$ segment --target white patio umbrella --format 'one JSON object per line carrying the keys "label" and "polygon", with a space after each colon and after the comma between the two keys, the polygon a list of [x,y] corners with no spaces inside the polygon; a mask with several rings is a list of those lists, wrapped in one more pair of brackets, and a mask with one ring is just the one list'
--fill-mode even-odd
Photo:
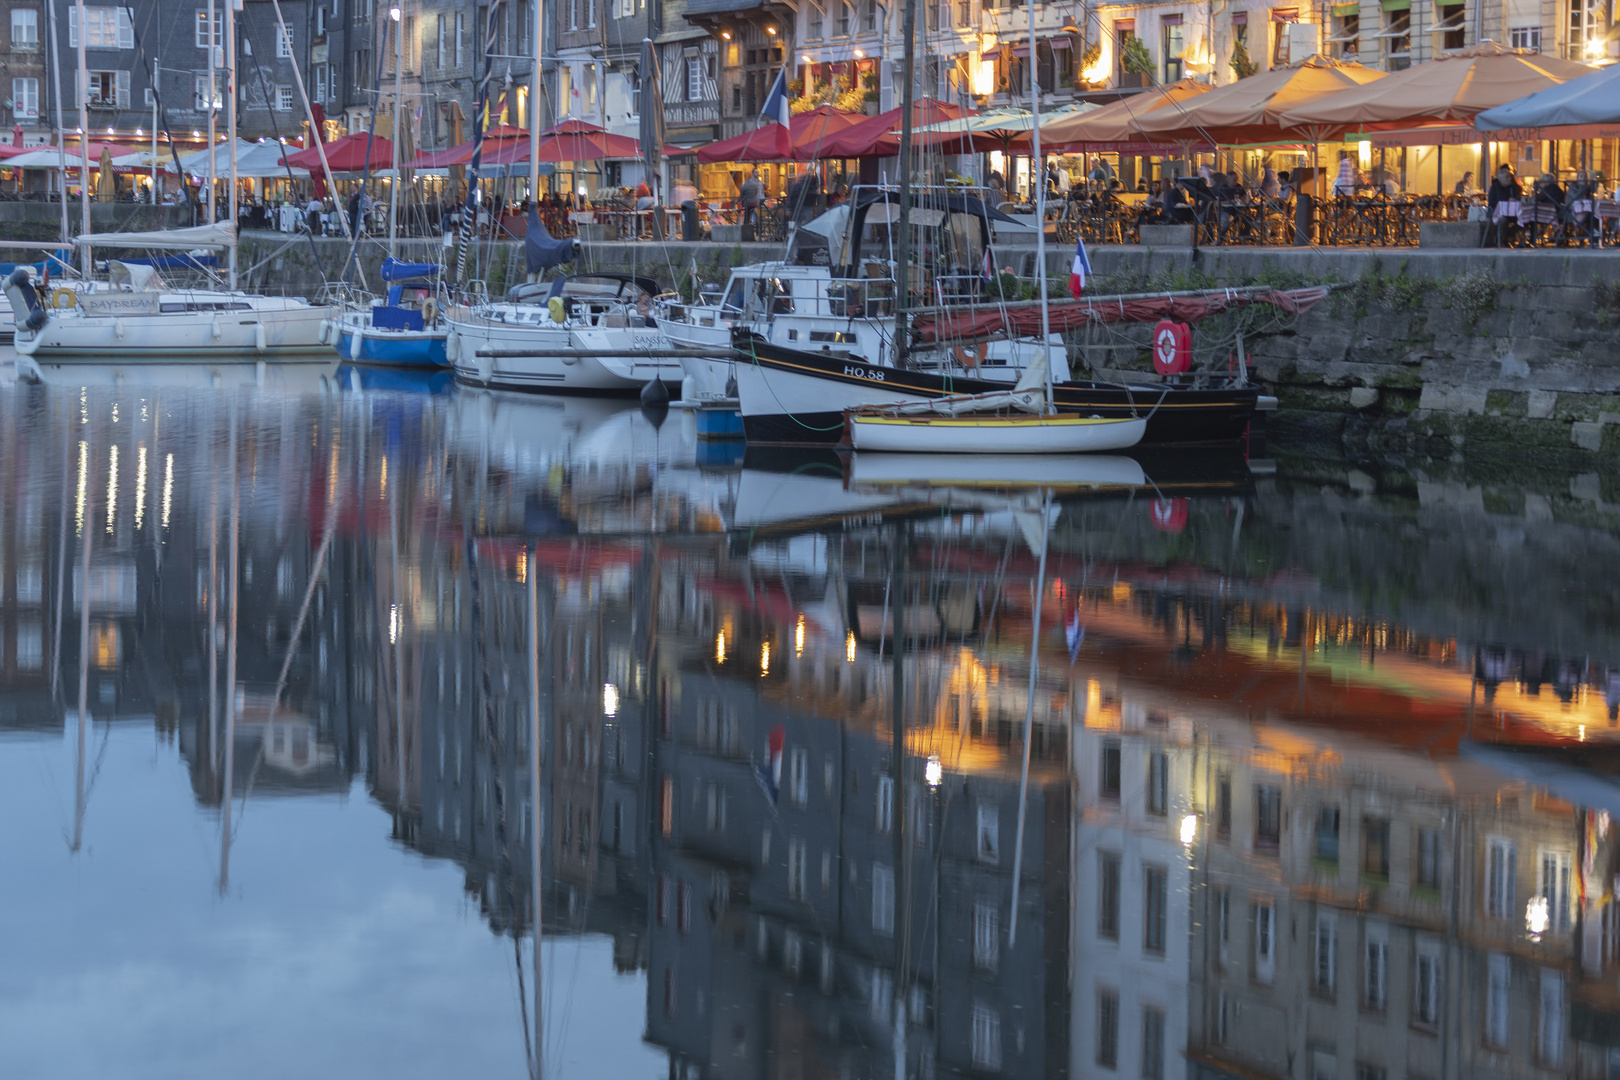
{"label": "white patio umbrella", "polygon": [[[1479,113],[1475,118],[1475,129],[1482,131],[1523,128],[1569,127],[1591,125],[1620,125],[1620,65],[1614,65],[1539,91]],[[1614,137],[1596,135],[1563,137]]]}

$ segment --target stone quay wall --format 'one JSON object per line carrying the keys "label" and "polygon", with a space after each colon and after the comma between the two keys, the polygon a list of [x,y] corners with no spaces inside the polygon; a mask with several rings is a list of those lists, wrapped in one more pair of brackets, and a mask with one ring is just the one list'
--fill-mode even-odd
{"label": "stone quay wall", "polygon": [[[1195,328],[1195,364],[1223,369],[1231,363],[1240,329],[1250,371],[1281,403],[1269,430],[1290,442],[1376,455],[1413,454],[1434,459],[1491,452],[1518,460],[1591,458],[1600,469],[1620,468],[1620,452],[1620,251],[1542,249],[1529,251],[1293,248],[1186,248],[1098,247],[1090,252],[1095,274],[1087,289],[1094,295],[1265,284],[1287,287],[1328,282],[1337,286],[1329,299],[1304,315],[1279,319],[1262,307],[1209,320]],[[722,282],[733,265],[780,257],[780,244],[622,243],[586,244],[577,269],[638,273],[668,284],[695,269],[700,281]],[[246,287],[314,296],[323,282],[307,239],[247,233],[240,256]],[[1136,326],[1083,334],[1075,360],[1102,378],[1154,379],[1147,349],[1150,327]],[[481,260],[479,272],[496,294],[522,280],[521,249],[505,243]],[[999,247],[996,261],[1025,281],[1034,279],[1035,252],[1030,247]],[[1047,251],[1049,283],[1060,291],[1068,279],[1072,250],[1054,243]],[[328,276],[338,277],[347,247],[339,238],[315,241]],[[375,284],[383,246],[369,239],[361,244],[360,265],[368,281]],[[432,259],[442,250],[435,240],[401,242],[401,258]]]}

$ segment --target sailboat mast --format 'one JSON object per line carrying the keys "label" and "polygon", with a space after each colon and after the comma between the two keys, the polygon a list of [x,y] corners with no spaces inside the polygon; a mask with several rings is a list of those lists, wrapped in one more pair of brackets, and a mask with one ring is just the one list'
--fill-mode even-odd
{"label": "sailboat mast", "polygon": [[[90,165],[88,106],[88,74],[86,54],[87,21],[84,0],[78,0],[76,10],[78,23],[77,44],[78,84],[79,88],[78,101],[81,159],[80,184],[81,210],[81,233],[87,236],[92,232],[88,185],[88,177]],[[82,274],[86,282],[92,277],[93,255],[88,245],[80,248]],[[66,174],[64,157],[64,184]]]}
{"label": "sailboat mast", "polygon": [[65,244],[70,239],[70,230],[65,165],[66,141],[60,73],[61,63],[57,26],[56,9],[55,4],[47,4],[49,23],[51,64],[55,102],[58,155],[64,167],[58,175],[61,198],[61,238]]}
{"label": "sailboat mast", "polygon": [[[79,521],[83,536],[79,598],[81,609],[79,657],[79,681],[77,723],[77,762],[74,829],[71,850],[77,852],[82,845],[83,823],[86,793],[85,759],[87,743],[88,715],[88,683],[90,636],[90,559],[92,527],[88,499],[86,499],[85,510]],[[81,444],[81,476],[88,473],[88,450]]]}
{"label": "sailboat mast", "polygon": [[1038,684],[1042,609],[1045,586],[1049,540],[1049,495],[1043,487],[1042,492],[1040,527],[1041,547],[1035,584],[1030,669],[1023,739],[1023,746],[1012,885],[1012,897],[1008,929],[1008,949],[1016,946],[1024,836],[1027,813],[1027,799],[1033,727],[1033,714]]}
{"label": "sailboat mast", "polygon": [[1038,58],[1035,25],[1034,6],[1031,2],[1027,7],[1029,19],[1029,69],[1032,123],[1032,149],[1031,176],[1035,189],[1036,217],[1036,256],[1035,283],[1040,302],[1041,328],[1040,355],[1048,359],[1044,383],[1047,411],[1051,410],[1053,398],[1051,366],[1049,359],[1050,322],[1044,232],[1047,187],[1044,177],[1040,129],[1040,87],[1038,81]]}
{"label": "sailboat mast", "polygon": [[529,106],[530,170],[530,205],[538,205],[540,166],[538,154],[539,134],[541,127],[541,103],[544,92],[543,81],[543,24],[540,0],[534,0],[533,33],[534,57],[530,83]]}
{"label": "sailboat mast", "polygon": [[217,167],[216,146],[217,64],[220,36],[215,0],[209,0],[208,7],[209,43],[207,62],[207,124],[208,154],[206,175],[207,179],[207,195],[204,220],[211,224],[215,219],[215,196]]}
{"label": "sailboat mast", "polygon": [[[540,643],[537,548],[531,545],[527,566],[530,636],[529,645],[530,723],[529,754],[530,758],[532,891],[534,930],[534,1018],[535,1030],[533,1080],[541,1080],[543,1072],[542,968],[543,920],[542,853],[541,720],[539,655]],[[531,109],[539,100],[531,97]]]}
{"label": "sailboat mast", "polygon": [[906,313],[910,278],[909,267],[911,189],[910,184],[910,156],[913,126],[915,29],[916,25],[915,0],[906,0],[903,17],[904,60],[903,64],[902,119],[897,174],[900,191],[899,237],[896,246],[896,262],[897,296],[895,308],[895,327],[891,349],[891,365],[899,367],[907,335]]}
{"label": "sailboat mast", "polygon": [[[395,30],[393,140],[391,155],[391,170],[393,174],[390,187],[388,255],[391,259],[397,255],[397,219],[399,192],[401,183],[399,150],[403,103],[402,94],[402,26],[396,25]],[[390,8],[390,18],[398,24],[403,20],[400,6]]]}
{"label": "sailboat mast", "polygon": [[226,0],[227,71],[227,127],[229,148],[229,177],[228,210],[232,239],[229,249],[229,263],[228,278],[230,291],[235,291],[238,286],[238,248],[236,232],[239,222],[239,207],[237,147],[237,63],[235,29],[235,11],[242,0]]}

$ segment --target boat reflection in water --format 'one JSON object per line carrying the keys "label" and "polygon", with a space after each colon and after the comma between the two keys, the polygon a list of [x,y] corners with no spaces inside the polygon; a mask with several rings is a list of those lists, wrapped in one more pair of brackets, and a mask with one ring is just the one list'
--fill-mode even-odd
{"label": "boat reflection in water", "polygon": [[[1006,477],[873,459],[757,457],[710,466],[682,421],[615,405],[477,393],[232,394],[32,387],[10,394],[0,415],[4,564],[0,613],[0,768],[77,720],[73,696],[84,679],[90,738],[68,742],[87,780],[73,808],[109,889],[176,840],[114,826],[144,808],[95,783],[99,742],[113,778],[153,750],[118,736],[150,725],[186,765],[203,822],[232,821],[207,866],[226,898],[179,874],[162,888],[269,923],[258,866],[286,857],[357,894],[296,893],[336,926],[382,873],[416,874],[391,890],[444,890],[446,866],[505,947],[491,954],[435,929],[467,917],[427,903],[412,925],[437,971],[473,970],[503,993],[499,1006],[439,1022],[440,977],[357,947],[389,985],[307,993],[333,1014],[407,987],[422,1009],[393,1010],[423,1044],[554,1075],[833,1076],[1426,1077],[1604,1075],[1620,1043],[1611,825],[1620,635],[1595,606],[1546,603],[1548,574],[1612,565],[1613,533],[1556,522],[1511,544],[1471,545],[1515,520],[1434,484],[1422,501],[1369,503],[1335,482],[1275,481],[1237,461],[1093,458],[1085,475]],[[392,854],[369,838],[338,848],[339,823],[382,809]],[[51,832],[52,856],[28,856],[39,883],[88,872]],[[636,1009],[608,1007],[597,977],[635,979]],[[602,942],[594,967],[554,961],[556,942]],[[560,1059],[555,1043],[586,1022],[607,1034]],[[191,1015],[191,1038],[229,1049],[237,1035]],[[25,987],[49,976],[28,954],[11,968]],[[1457,582],[1488,574],[1501,587],[1471,591]],[[47,941],[84,932],[46,923]],[[16,792],[38,773],[8,769]]]}

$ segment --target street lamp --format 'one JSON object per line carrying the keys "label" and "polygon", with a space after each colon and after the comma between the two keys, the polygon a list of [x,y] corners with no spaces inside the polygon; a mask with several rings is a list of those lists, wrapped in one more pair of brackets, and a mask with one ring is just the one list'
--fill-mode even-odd
{"label": "street lamp", "polygon": [[389,10],[389,16],[392,21],[398,22],[401,17],[401,9],[398,7],[391,7]]}

